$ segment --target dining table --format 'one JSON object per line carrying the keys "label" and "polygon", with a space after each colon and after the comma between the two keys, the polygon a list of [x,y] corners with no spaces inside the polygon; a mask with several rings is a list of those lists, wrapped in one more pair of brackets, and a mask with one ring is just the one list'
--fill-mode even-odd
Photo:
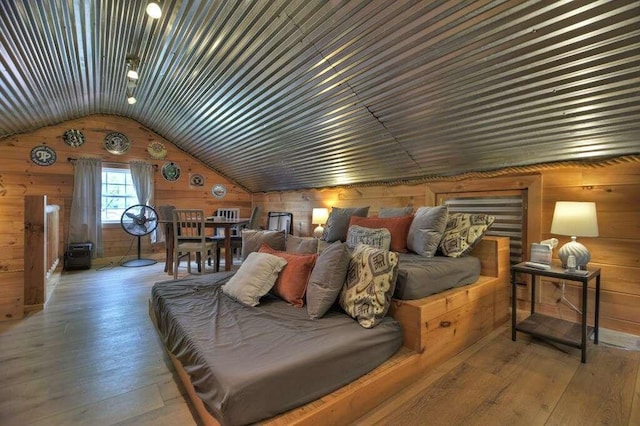
{"label": "dining table", "polygon": [[[250,218],[246,218],[228,219],[223,217],[213,216],[205,217],[205,227],[214,229],[212,237],[217,234],[217,230],[222,229],[224,233],[225,271],[230,271],[233,261],[233,256],[231,246],[232,228],[240,229],[243,226],[250,224]],[[174,240],[174,233],[173,222],[170,220],[159,220],[158,224],[164,224],[165,236],[166,250],[165,271],[169,275],[173,275],[173,254],[175,241]]]}

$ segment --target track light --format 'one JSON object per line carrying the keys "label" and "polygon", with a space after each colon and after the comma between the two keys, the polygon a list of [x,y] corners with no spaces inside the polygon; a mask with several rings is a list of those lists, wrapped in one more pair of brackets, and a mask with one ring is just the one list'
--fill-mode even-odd
{"label": "track light", "polygon": [[134,56],[128,56],[126,60],[127,67],[128,69],[127,73],[127,77],[131,79],[136,80],[139,78],[138,70],[139,64],[140,61],[138,57]]}
{"label": "track light", "polygon": [[162,16],[162,12],[161,8],[160,3],[155,1],[152,1],[148,3],[146,8],[146,12],[150,17],[154,19],[158,19]]}
{"label": "track light", "polygon": [[127,100],[128,104],[132,105],[136,103],[137,101],[135,97],[130,93],[128,93],[127,96]]}

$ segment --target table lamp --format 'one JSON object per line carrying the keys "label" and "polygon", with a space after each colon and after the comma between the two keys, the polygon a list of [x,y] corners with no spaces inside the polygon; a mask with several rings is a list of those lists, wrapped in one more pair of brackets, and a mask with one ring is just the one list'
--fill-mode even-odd
{"label": "table lamp", "polygon": [[313,234],[315,238],[322,238],[324,230],[323,226],[326,222],[328,218],[329,213],[327,208],[313,208],[312,213],[312,224],[318,225],[314,230]]}
{"label": "table lamp", "polygon": [[597,219],[596,206],[594,202],[580,202],[558,201],[556,203],[550,233],[555,234],[570,236],[572,240],[559,248],[558,255],[564,268],[567,268],[567,261],[570,256],[574,256],[576,260],[576,267],[579,269],[585,269],[590,259],[590,253],[587,248],[576,240],[578,236],[589,237],[595,237],[599,236]]}

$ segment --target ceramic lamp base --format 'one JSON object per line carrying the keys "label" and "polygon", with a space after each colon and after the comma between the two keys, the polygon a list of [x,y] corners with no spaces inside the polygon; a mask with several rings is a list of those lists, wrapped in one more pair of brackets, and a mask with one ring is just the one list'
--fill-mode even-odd
{"label": "ceramic lamp base", "polygon": [[565,244],[560,248],[558,252],[558,256],[562,263],[563,268],[567,268],[567,260],[571,255],[575,256],[576,262],[576,266],[580,269],[585,269],[587,265],[590,260],[590,253],[586,247],[580,243],[576,241],[576,237],[571,237],[571,241]]}
{"label": "ceramic lamp base", "polygon": [[323,226],[319,225],[314,229],[313,236],[316,238],[321,239],[323,235],[324,231],[324,230]]}

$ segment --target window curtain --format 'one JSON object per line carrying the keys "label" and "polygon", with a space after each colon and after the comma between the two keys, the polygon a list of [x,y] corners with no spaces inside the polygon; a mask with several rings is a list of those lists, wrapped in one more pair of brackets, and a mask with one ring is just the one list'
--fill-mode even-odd
{"label": "window curtain", "polygon": [[102,233],[101,211],[102,171],[102,159],[90,158],[79,158],[75,161],[74,170],[74,185],[72,202],[69,223],[68,242],[73,243],[92,242],[92,257],[104,257]]}
{"label": "window curtain", "polygon": [[[139,203],[145,205],[152,205],[154,188],[153,166],[147,162],[137,161],[132,161],[130,164],[130,171],[134,187]],[[154,243],[157,241],[157,231],[155,230],[150,234],[151,242]]]}

